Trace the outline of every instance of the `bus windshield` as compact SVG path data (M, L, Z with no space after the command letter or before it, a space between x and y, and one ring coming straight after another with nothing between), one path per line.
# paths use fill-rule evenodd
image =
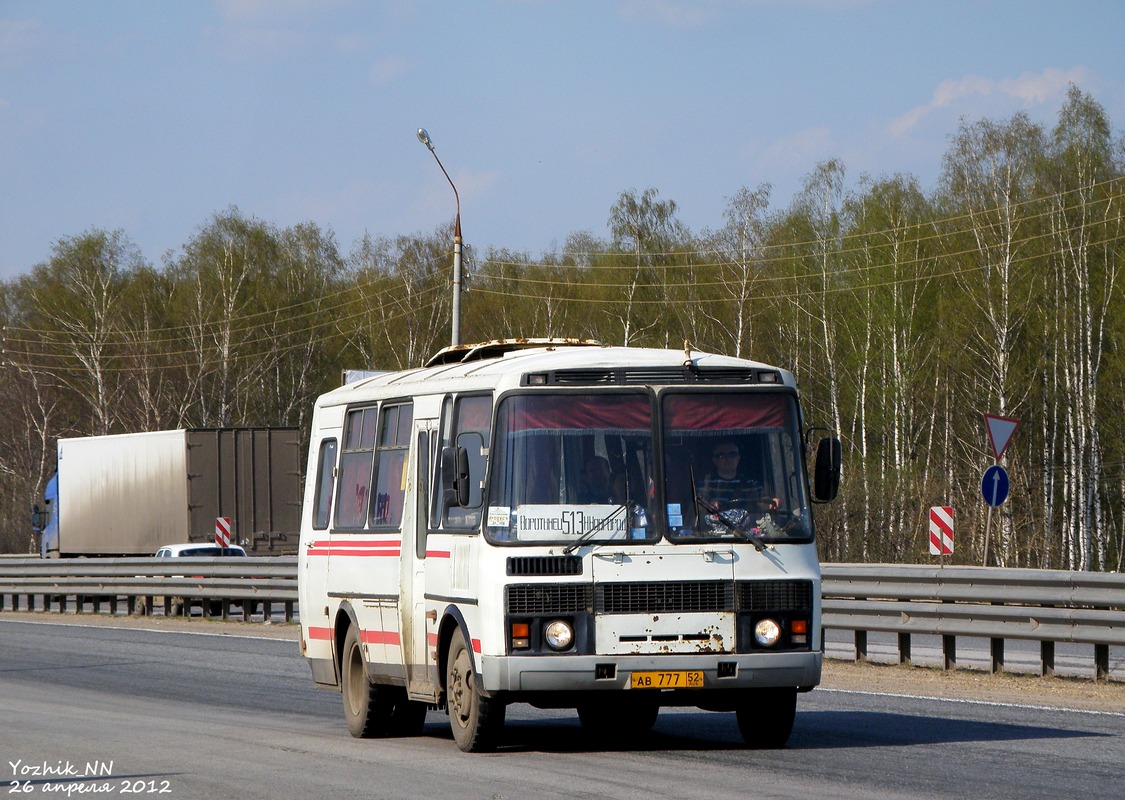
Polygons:
M671 543L741 538L753 542L806 540L811 538L795 398L786 393L707 392L668 392L661 395L659 431L663 454L662 485L654 467L655 431L652 395L641 392L626 393L509 395L501 401L497 414L485 533L495 543L572 545L618 541L649 543L663 536Z
M784 393L665 393L661 400L667 536L672 541L743 537L752 541L811 539L811 531L795 398Z
M617 540L650 541L658 535L647 514L654 489L651 397L645 393L607 394L545 394L506 396L498 410L486 526L489 539L500 542L571 544Z

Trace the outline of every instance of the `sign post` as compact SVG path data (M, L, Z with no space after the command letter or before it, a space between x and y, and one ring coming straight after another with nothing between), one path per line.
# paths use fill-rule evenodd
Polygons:
M223 547L231 547L231 518L227 517L217 517L215 525L215 541L218 546Z
M954 546L953 507L930 507L929 539L931 555L938 555L941 559L941 566L944 567L944 555L952 555Z
M1007 471L999 464L987 468L982 478L981 489L985 502L992 508L996 508L1002 505L1007 499L1010 489L1010 481Z
M991 532L992 510L1001 506L1007 498L1010 490L1010 482L1008 474L1004 467L998 463L986 469L982 477L981 491L985 501L989 508L987 519L982 566L987 566ZM984 414L991 446L997 463L1001 460L1021 420L996 415Z
M1010 442L1012 436L1020 424L1020 420L988 414L983 414L996 461L1000 461Z

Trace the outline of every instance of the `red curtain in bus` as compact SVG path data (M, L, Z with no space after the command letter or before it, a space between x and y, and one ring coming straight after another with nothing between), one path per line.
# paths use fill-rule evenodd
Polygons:
M651 423L651 413L648 398L640 395L625 396L621 395L556 395L552 396L522 396L511 398L505 403L509 406L509 432L533 430L585 430L598 429L621 430L649 430Z
M732 430L756 428L781 427L786 424L788 397L776 394L708 395L685 394L665 397L663 407L665 428L669 430L704 431Z

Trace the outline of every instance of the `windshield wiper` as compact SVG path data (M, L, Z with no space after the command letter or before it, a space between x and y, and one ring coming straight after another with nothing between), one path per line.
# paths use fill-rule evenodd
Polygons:
M589 530L580 535L575 541L568 545L563 550L563 554L570 554L580 546L592 539L594 535L602 531L628 507L627 503L619 506L609 515L603 519Z
M691 488L693 500L693 504L697 514L701 511L714 518L724 527L731 532L748 540L759 553L772 548L763 541L761 537L750 530L737 525L725 517L718 507L717 503L710 503L699 495L697 491L694 470L692 466L690 472Z

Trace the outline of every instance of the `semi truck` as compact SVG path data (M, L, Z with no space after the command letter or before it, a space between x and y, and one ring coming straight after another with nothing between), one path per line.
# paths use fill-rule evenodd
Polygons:
M198 428L61 439L57 440L57 472L47 483L42 504L32 508L32 525L40 534L40 553L45 558L153 555L162 546L179 543L215 541L217 519L230 518L230 541L257 555L294 553L298 539L302 485L300 441L298 428L264 427L260 428Z

